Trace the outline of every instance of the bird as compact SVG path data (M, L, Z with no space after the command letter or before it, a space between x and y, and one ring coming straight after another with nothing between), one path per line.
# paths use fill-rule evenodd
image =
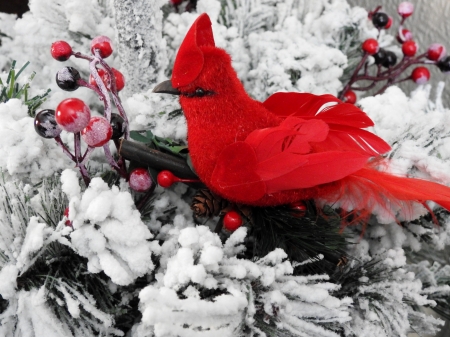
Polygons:
M188 148L193 166L200 180L213 192L229 201L246 205L264 207L295 203L302 200L317 199L340 205L349 209L371 211L378 207L393 213L403 208L411 208L416 204L423 204L430 199L450 211L450 187L425 180L394 175L386 172L382 155L390 151L391 147L380 137L364 129L375 125L368 115L355 105L341 101L331 94L315 95L310 93L276 92L261 103L248 95L232 66L230 55L223 49L216 47L210 17L204 12L193 23L180 46L175 59L171 79L157 85L152 92L179 95L179 101L186 119Z

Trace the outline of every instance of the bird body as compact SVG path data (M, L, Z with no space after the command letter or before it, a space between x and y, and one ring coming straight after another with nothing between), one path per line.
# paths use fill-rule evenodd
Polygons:
M256 206L271 206L290 203L306 199L323 199L329 202L348 200L348 208L371 210L380 202L387 208L397 203L400 207L413 203L432 199L446 208L450 208L450 189L438 184L422 180L394 176L377 170L378 157L390 150L390 146L379 137L363 129L374 125L372 120L356 106L342 102L332 95L316 95L305 93L276 93L262 103L249 97L231 65L231 58L225 51L215 46L209 17L203 13L194 23L187 34L177 54L170 83L172 90L155 88L155 92L177 92L180 96L180 102L187 121L189 151L193 165L200 179L214 192L231 201Z

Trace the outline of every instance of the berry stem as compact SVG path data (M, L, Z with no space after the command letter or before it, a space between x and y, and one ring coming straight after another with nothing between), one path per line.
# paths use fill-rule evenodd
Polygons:
M98 58L94 58L90 63L90 71L97 85L97 86L105 99L104 101L105 109L104 114L106 119L109 121L111 120L111 103L110 98L108 94L107 89L105 85L99 75L97 70L96 65L100 62Z
M368 53L364 53L364 55L355 69L353 74L350 80L343 89L338 97L341 101L344 97L344 95L349 89L354 82L358 80L357 77L359 76L357 76L362 67L366 62L369 55Z
M128 175L126 171L121 167L118 164L114 159L111 153L108 143L104 145L103 146L103 150L104 148L105 155L111 167L117 171L120 175L123 178L127 179L128 177Z
M64 154L65 153L72 161L76 162L75 157L69 150L62 141L60 137L61 136L57 136L54 138L58 145L62 148Z
M80 132L78 132L74 134L74 138L75 160L76 165L79 169L86 186L88 186L90 182L90 179L89 174L84 164L82 164L81 149L81 136Z

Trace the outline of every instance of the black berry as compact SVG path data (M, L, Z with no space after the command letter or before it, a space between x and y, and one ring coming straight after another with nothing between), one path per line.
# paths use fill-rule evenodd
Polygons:
M113 132L111 139L118 139L124 135L125 129L124 119L118 114L112 113L110 122Z
M381 63L383 67L389 68L395 65L397 61L397 56L391 51L386 51L386 54L382 62Z
M448 56L437 62L437 66L441 71L442 72L450 72L450 56Z
M56 82L58 86L62 89L66 91L73 91L79 88L78 80L81 78L79 73L75 68L71 67L65 67L63 68L57 72L56 77Z
M375 64L379 65L380 63L381 65L386 57L386 50L380 48L377 53L376 53L373 55L375 59Z
M377 28L381 28L385 27L388 23L389 22L389 18L387 14L380 12L378 12L372 15L372 21L375 27Z
M42 137L47 138L53 138L58 137L62 130L56 122L55 117L55 110L46 109L41 111L36 115L34 123L35 129L38 134Z

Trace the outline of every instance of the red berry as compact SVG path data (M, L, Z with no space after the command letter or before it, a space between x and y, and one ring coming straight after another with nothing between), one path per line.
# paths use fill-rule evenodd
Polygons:
M92 147L99 147L105 144L111 139L112 135L112 128L109 122L106 118L97 116L91 118L87 126L81 131L81 135L87 144Z
M404 18L406 18L413 14L414 10L414 6L412 3L408 2L403 2L399 4L398 9L398 13Z
M379 46L378 41L372 38L365 40L362 46L363 51L371 55L372 55L378 52L379 48Z
M345 92L343 99L344 102L347 103L353 104L356 103L357 98L355 92L351 90L349 90Z
M63 41L57 41L51 44L51 54L53 58L59 61L65 61L69 59L72 53L72 49L70 45L67 42Z
M69 215L69 207L66 207L64 211L64 217L68 218L67 219L65 222L65 225L68 226L72 226L72 221L71 221L68 219Z
M183 1L184 0L171 0L169 1L173 4L172 5L176 6L180 5Z
M102 58L106 58L112 54L113 50L111 41L108 37L104 36L99 36L95 38L94 38L91 43L91 51L95 56L95 50L97 49L99 53L99 54Z
M55 117L56 121L61 128L69 132L77 133L84 129L88 124L90 120L91 114L89 107L81 100L77 98L70 98L64 100L57 106L56 111Z
M238 212L234 211L230 211L225 214L223 221L224 228L230 231L234 231L238 229L242 224L243 222L242 218Z
M117 91L121 91L124 87L125 85L125 78L123 74L121 72L114 68L112 68L112 70L116 83L116 87ZM107 87L109 88L108 84Z
M130 173L129 180L129 185L132 190L139 192L145 192L145 191L149 190L152 185L152 180L150 175L147 169L143 168L136 168Z
M415 83L420 84L425 84L430 78L430 74L429 70L425 67L416 67L413 71L411 75L411 78Z
M392 25L393 23L393 19L390 17L389 16L387 24L382 28L387 29L389 29Z
M158 184L162 187L167 188L171 187L173 184L179 180L173 173L167 170L162 170L164 171L160 171L157 176L157 180Z
M101 78L105 85L106 87L106 84L104 80L103 81L103 77L106 73L106 71L105 70L101 68L97 68L97 71L100 78ZM89 79L89 83L94 86L98 87L94 77L90 73Z
M438 61L442 59L446 54L446 48L442 45L437 43L433 43L435 44L430 45L427 51L427 58L434 61Z
M307 208L303 202L299 201L300 202L296 202L289 205L291 209L292 209L295 216L304 216L306 212Z
M402 44L402 51L405 56L407 56L411 57L415 55L418 49L417 43L411 40L409 41L407 41Z
M405 29L401 29L398 34L397 37L397 39L399 43L403 43L405 42L413 39L413 35L410 30Z

